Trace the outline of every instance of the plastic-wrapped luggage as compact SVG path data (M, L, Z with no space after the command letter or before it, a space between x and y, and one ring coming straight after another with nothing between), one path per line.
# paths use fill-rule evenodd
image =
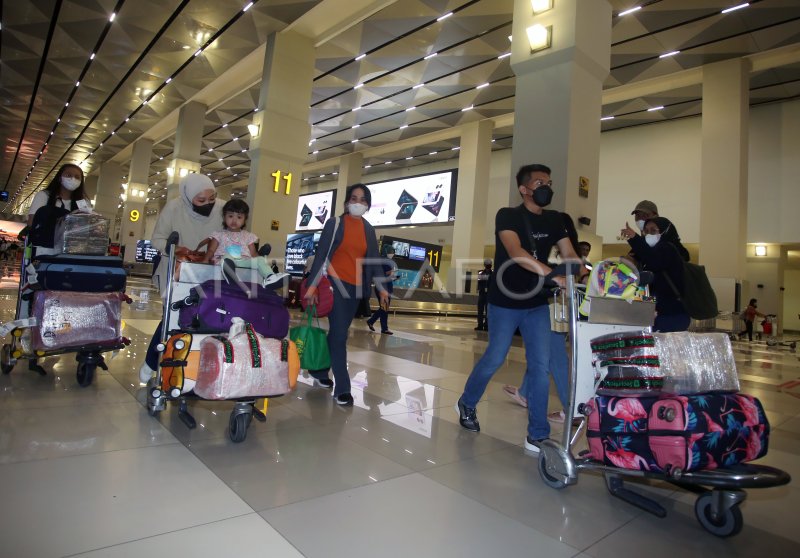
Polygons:
M678 468L684 471L725 467L757 459L767 453L770 428L764 409L758 399L744 394L709 394L692 396L628 397L596 397L589 404L593 409L589 415L587 437L592 458L613 466L628 469L668 473Z
M289 327L289 314L282 298L273 291L258 286L251 297L236 285L230 285L222 281L211 280L192 288L190 294L184 302L179 303L180 308L178 322L181 329L207 333L227 332L231 326L235 316L252 325L256 332L265 337L282 338L287 335Z
M37 326L32 328L32 344L34 350L57 350L88 345L117 344L120 340L121 304L125 297L122 293L91 293L60 291L35 291L32 315L37 319Z
M55 233L54 248L62 253L71 254L106 255L109 241L109 220L96 213L73 212L59 219L56 224Z
M605 369L606 375L598 387L597 393L603 395L618 395L629 396L655 394L661 392L664 382L664 372L661 365L654 335L646 331L638 332L612 333L592 339L591 344L593 361L597 368Z
M208 336L201 342L199 369L194 391L200 398L216 400L283 395L294 389L300 369L299 357L294 343L287 339L266 338L258 334L250 324L244 324L236 318L228 336Z

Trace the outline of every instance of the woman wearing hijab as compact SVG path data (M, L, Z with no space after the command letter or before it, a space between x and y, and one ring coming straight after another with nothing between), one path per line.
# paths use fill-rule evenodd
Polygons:
M650 286L651 293L656 299L656 316L653 327L654 331L665 333L672 332L686 331L690 325L691 319L681 300L681 294L684 290L683 268L684 268L683 258L677 248L670 239L676 237L669 220L661 216L645 220L643 235L638 235L628 227L622 231L633 251L637 262L641 264L642 269L653 272L654 280Z
M190 251L217 230L222 220L222 202L217 202L214 184L208 176L192 172L180 181L178 198L169 201L159 215L151 240L153 247L161 252L165 252L167 239L173 231L179 232L179 240L176 249L177 253ZM154 374L158 364L158 351L156 347L161 339L162 324L158 325L146 354L145 361L140 369L140 381L145 384ZM153 279L163 296L165 292L168 274L168 258L161 258Z
M347 363L346 344L350 326L354 317L360 300L370 296L370 285L373 281L381 303L388 306L389 294L384 284L386 279L380 264L375 230L363 216L371 207L371 191L363 184L355 184L347 188L345 198L345 214L337 219L329 219L324 226L314 260L309 273L310 281L305 297L311 303L318 302L317 285L326 269L333 288L333 308L328 316L329 322L328 344L335 383L333 395L337 404L344 406L353 406ZM314 371L313 375L317 384L326 387L332 386L326 371Z

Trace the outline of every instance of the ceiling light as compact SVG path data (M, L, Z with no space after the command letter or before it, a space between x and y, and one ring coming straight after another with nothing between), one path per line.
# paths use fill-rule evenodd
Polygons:
M225 168L227 169L225 170L229 170L232 168L229 166Z
M234 137L232 141L234 141L232 142L238 141L239 138L238 137Z
M755 248L755 255L759 257L763 257L767 256L767 246L763 245L756 245Z
M656 106L658 107L653 107L646 110L649 112L660 110L664 108L664 106Z
M352 126L351 129L355 129L361 126L359 125L361 124L356 124Z
M61 121L61 120L59 117L57 120L57 123L60 123ZM41 155L41 152L40 153Z
M160 155L159 160L163 160L163 158L165 157L161 156Z
M540 24L534 24L526 29L527 34L531 51L534 52L549 48L551 45L551 27L546 27Z
M721 13L724 14L737 10L744 8L750 5L748 4L750 3L745 3L738 5L722 10Z
M366 57L366 53L364 53L359 55L353 60L357 61L361 60Z
M221 162L225 159L223 158L219 158L218 161Z
M75 85L76 88L80 86L80 81L77 81Z
M366 165L365 164L364 169L368 169L371 168L372 165Z
M68 107L69 106L69 102L66 102L65 105L65 107Z
M470 105L470 106L463 108L462 111L463 112L469 111L473 109L474 107L474 105Z
M411 160L415 157L412 156L408 156L410 157L406 157L405 160Z
M112 22L115 20L116 14L117 13L113 12L112 13L110 16L109 21Z
M359 83L353 87L354 90L358 89L362 87L363 87L364 83Z
M507 57L511 56L511 52L507 52L507 53L502 54L498 56L498 59L503 59Z
M673 51L660 55L659 58L665 58L670 57L676 55L681 51L677 50L675 51Z
M509 42L513 42L513 37L514 36L510 35L508 37Z
M531 0L531 6L534 14L536 14L552 9L553 5L553 0Z
M352 112L355 112L361 109L362 108L361 106L357 106L352 109Z
M424 60L427 60L432 58L438 55L437 51L424 57Z
M317 139L313 138L309 141L309 145L313 144L316 140Z
M246 153L247 151L246 149L242 149L241 151L242 153Z
M323 174L322 174L318 177L321 178L323 178L327 175Z
M125 120L125 122L128 122L130 119L128 116Z
M612 120L616 117L614 116L608 116L604 117L601 117L600 121Z
M92 60L95 58L95 54L94 52L90 55L89 59Z
M424 86L425 84L426 83L422 83L415 85L411 88L413 89L417 89Z
M212 152L215 150L212 148L208 148L208 152Z
M400 130L407 128L409 126L406 124L399 127Z
M200 56L199 55L202 53L202 49L199 49L195 52L194 57Z
M416 106L411 106L413 107L410 107L404 110L406 110L406 112L408 112L412 111L416 109Z
M456 147L451 148L452 151L460 150L460 146L456 146Z
M338 172L333 172L332 175L338 175Z
M435 155L439 152L437 151L433 151L428 154L429 155Z
M358 142L358 139L354 139L350 141L352 142L350 143L354 143L354 144Z
M437 21L441 21L453 15L453 12L449 12L437 18Z
M172 77L169 77L165 82L165 84L168 84L172 81Z
M221 126L221 128L225 128L229 125L227 123L223 123Z
M637 11L642 9L642 6L637 6L624 11L623 11L618 14L618 17L621 17Z
M319 152L320 151L316 150L312 152L312 155L315 155L319 153Z
M476 87L478 90L489 86L491 84L487 82L488 83L484 83Z
M392 163L392 161L387 161L383 164L386 165L388 165Z
M242 11L245 12L251 7L253 6L253 2L251 1L244 7Z

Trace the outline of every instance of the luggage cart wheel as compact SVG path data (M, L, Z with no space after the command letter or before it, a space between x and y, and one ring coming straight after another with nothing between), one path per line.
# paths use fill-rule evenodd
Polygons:
M9 374L14 367L15 363L15 359L12 358L11 351L11 346L7 344L4 344L0 353L0 368L3 374Z
M81 387L85 387L89 386L92 382L95 372L97 365L98 364L86 362L79 362L77 369L77 381Z
M570 469L569 465L566 461L567 457L565 452L559 451L561 448L546 440L541 446L538 461L538 469L541 477L545 484L554 489L562 489L571 484L569 471Z
M740 532L744 524L743 517L739 504L740 500L736 501L738 492L716 491L710 491L698 496L695 505L695 514L700 523L709 533L722 538L733 536ZM715 497L720 499L717 512L714 511ZM733 499L731 504L731 494Z
M234 409L231 414L229 425L229 438L235 443L243 442L246 438L247 434L247 430L252 419L252 413L242 412L237 412L237 409Z

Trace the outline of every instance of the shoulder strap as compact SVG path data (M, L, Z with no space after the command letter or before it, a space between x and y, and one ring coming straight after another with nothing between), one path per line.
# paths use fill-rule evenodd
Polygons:
M522 221L526 234L527 238L527 245L531 248L527 249L532 256L536 253L536 242L533 237L533 233L527 214L527 210L522 203L518 208L520 212L520 217Z
M333 244L335 240L336 234L340 225L341 221L339 217L334 217L334 228L329 246L323 264L323 274L326 274L330 256L332 249Z

